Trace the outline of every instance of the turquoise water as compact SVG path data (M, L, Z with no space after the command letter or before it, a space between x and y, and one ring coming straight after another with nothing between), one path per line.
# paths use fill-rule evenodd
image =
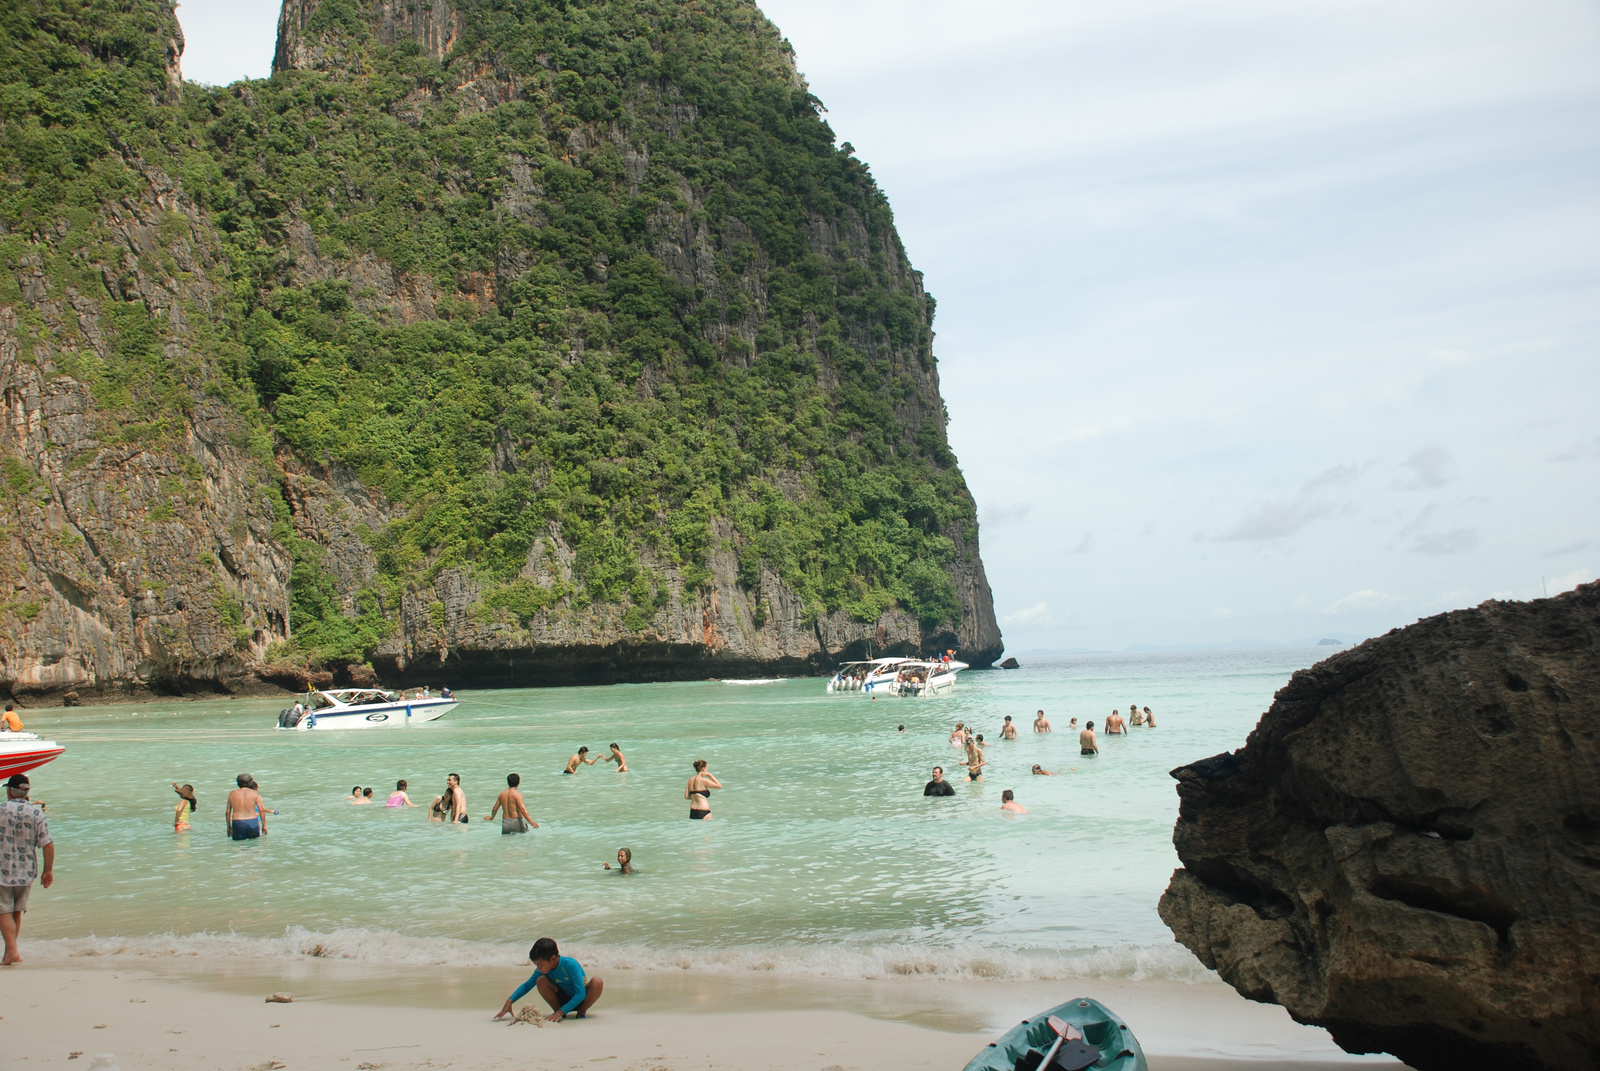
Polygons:
M463 693L460 708L438 723L405 729L284 734L272 728L281 700L187 702L27 712L28 727L68 745L66 756L36 772L34 798L47 801L59 853L55 888L36 894L27 932L45 954L215 955L282 958L311 954L392 964L520 962L532 938L549 933L601 964L859 975L926 972L1024 978L1072 975L1197 978L1203 969L1171 940L1154 907L1173 869L1174 766L1238 746L1292 671L1327 653L1325 648L1100 656L1030 660L1021 671L967 672L952 692L927 699L826 695L821 678L745 686L716 682ZM452 771L461 773L474 820L462 828L428 822L425 807L402 811L343 803L352 784L372 785L380 802L401 777L425 806ZM986 783L958 783L954 799L920 795L932 764L959 765L947 737L957 719L976 725L990 743ZM224 796L237 772L253 773L277 816L265 841L234 843L222 834ZM1068 718L1095 719L1135 701L1153 708L1160 727L1102 739L1102 755L1082 759ZM482 821L509 771L516 771L539 830L513 838ZM727 787L713 796L713 822L689 822L682 787L700 757ZM569 777L559 773L579 744L601 754L612 740L623 745L631 772L595 765ZM202 808L192 833L171 833L172 780L194 783ZM626 878L600 868L630 846L640 872ZM1023 817L998 810L1004 787L1031 811ZM1028 730L1042 706L1058 731L1045 737ZM1018 741L999 739L1004 714L1020 724ZM1030 776L1036 761L1062 776Z

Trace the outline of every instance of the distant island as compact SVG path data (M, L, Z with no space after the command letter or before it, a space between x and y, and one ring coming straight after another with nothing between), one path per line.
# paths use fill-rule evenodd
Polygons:
M97 697L306 687L307 683L509 685L800 673L856 656L951 649L981 667L1003 652L979 548L976 508L948 442L933 345L934 302L901 246L888 201L848 142L837 145L783 38L752 2L646 6L572 2L519 22L482 5L284 2L271 78L211 88L182 81L182 35L170 0L129 0L81 22L68 0L41 0L9 16L3 54L0 357L14 428L3 451L5 624L0 683L12 695Z

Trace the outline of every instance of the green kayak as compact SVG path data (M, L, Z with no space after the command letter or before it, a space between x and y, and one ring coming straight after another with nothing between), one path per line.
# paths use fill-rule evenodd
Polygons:
M1057 1067L1093 1068L1097 1071L1147 1071L1148 1066L1138 1042L1118 1016L1095 1000L1078 997L1022 1022L983 1050L965 1066L964 1071L1053 1071ZM1053 1017L1067 1026L1066 1037L1049 1069L1039 1066L1063 1035L1049 1022Z

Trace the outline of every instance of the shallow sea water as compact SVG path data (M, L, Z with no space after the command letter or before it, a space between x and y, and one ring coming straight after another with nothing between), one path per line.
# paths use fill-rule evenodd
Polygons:
M47 801L59 853L55 888L36 894L26 934L43 955L121 954L296 959L309 955L387 965L521 963L533 938L552 934L596 965L863 976L924 973L1021 979L1078 976L1197 979L1208 973L1170 937L1155 908L1176 861L1170 840L1177 804L1170 768L1239 746L1289 675L1330 652L1322 648L1253 651L1095 655L1029 659L1020 671L966 672L951 693L924 699L828 695L820 678L744 686L720 682L467 692L454 713L428 726L333 733L276 732L277 700L200 701L25 712L29 728L67 744L67 755L36 772L34 798ZM934 763L960 771L947 737L957 719L976 725L990 743L988 777L943 800L920 795ZM235 843L223 836L222 803L236 773L253 773L277 815L264 841ZM1160 727L1104 738L1099 757L1082 758L1068 719L1096 720L1135 701L1153 708ZM513 770L541 829L514 837L481 820ZM706 758L727 789L714 794L712 822L689 822L682 792L694 759ZM473 821L457 828L427 821L425 807L452 771L462 774ZM194 783L202 807L192 833L171 833L172 780ZM623 745L631 772L600 765L559 773L579 744L601 755L612 740ZM401 777L420 807L396 812L380 805ZM630 846L640 872L625 878L600 866ZM353 807L343 801L353 784L372 785L377 805ZM1004 787L1031 811L1023 817L998 810ZM1032 734L1033 711L1044 708L1056 732ZM999 738L1004 714L1019 723L1018 741ZM1030 776L1036 761L1060 776Z

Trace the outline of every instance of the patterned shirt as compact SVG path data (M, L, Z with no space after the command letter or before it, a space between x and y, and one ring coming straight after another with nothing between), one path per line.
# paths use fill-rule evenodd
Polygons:
M0 886L13 887L30 886L38 875L36 849L52 843L45 814L41 807L26 800L7 800L0 804Z

